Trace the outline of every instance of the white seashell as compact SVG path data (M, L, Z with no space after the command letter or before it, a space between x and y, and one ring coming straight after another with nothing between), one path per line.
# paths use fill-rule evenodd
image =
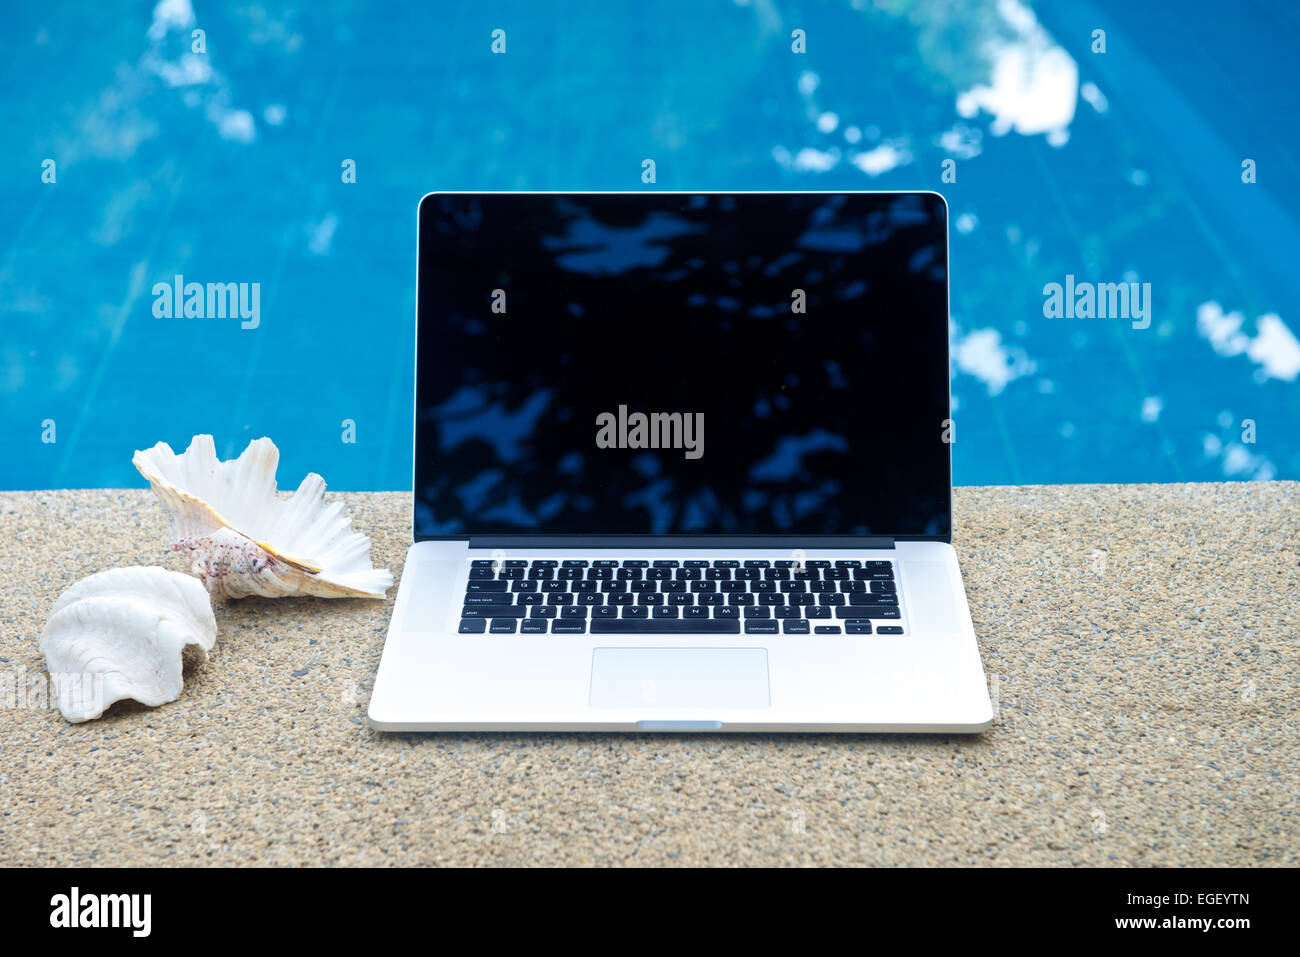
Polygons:
M118 568L94 574L69 587L59 597L40 639L59 709L68 721L76 723L100 717L109 704L130 698L152 707L178 699L183 685L182 672L185 659L203 661L216 641L217 628L209 597L196 578L154 566Z
M213 597L313 595L321 597L383 597L394 581L390 572L372 568L369 538L351 529L341 503L324 504L325 481L317 474L309 473L294 494L285 499L278 498L275 476L280 453L269 437L253 440L236 461L218 461L211 435L197 435L183 455L177 456L165 442L135 454L132 461L168 509L173 549L191 554L193 573L202 579Z

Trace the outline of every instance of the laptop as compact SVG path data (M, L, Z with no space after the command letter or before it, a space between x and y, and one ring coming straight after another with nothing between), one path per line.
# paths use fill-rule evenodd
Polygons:
M384 731L980 732L994 716L952 540L947 208L933 192L573 193L429 193L418 205L413 534L369 708L370 725Z

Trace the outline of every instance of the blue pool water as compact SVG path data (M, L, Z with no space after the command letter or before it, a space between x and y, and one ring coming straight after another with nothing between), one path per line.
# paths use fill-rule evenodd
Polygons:
M1300 478L1300 343L1298 90L1292 50L1300 9L1289 3L1138 5L1116 0L1052 3L867 0L824 3L591 0L550 13L542 2L430 4L126 2L5 4L0 52L0 488L140 486L131 451L209 431L225 456L265 433L282 448L281 485L318 470L336 490L410 488L415 202L430 189L940 189L950 200L956 482L970 484ZM180 274L193 281L260 283L259 322L155 317L153 287ZM1149 328L1121 319L1045 318L1043 286L1075 281L1150 283ZM645 158L656 161L655 186L640 183ZM1242 183L1243 160L1254 159L1258 182ZM491 53L495 28L505 29L506 53ZM791 52L794 29L806 31L806 53ZM956 183L940 179L947 159L955 160ZM1096 30L1105 29L1106 52L1092 52ZM355 162L355 183L342 181L345 160Z

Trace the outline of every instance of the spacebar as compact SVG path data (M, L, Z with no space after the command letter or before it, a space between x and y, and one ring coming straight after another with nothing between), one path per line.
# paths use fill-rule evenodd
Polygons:
M590 633L615 635L630 634L740 634L740 624L737 620L690 619L595 619L590 622Z

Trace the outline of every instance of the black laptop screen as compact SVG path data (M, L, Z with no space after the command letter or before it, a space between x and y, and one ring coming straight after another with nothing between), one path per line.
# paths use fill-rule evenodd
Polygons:
M425 197L420 207L415 490L415 538L479 535L884 535L949 538L950 520L946 207L934 194L607 194L441 194Z

